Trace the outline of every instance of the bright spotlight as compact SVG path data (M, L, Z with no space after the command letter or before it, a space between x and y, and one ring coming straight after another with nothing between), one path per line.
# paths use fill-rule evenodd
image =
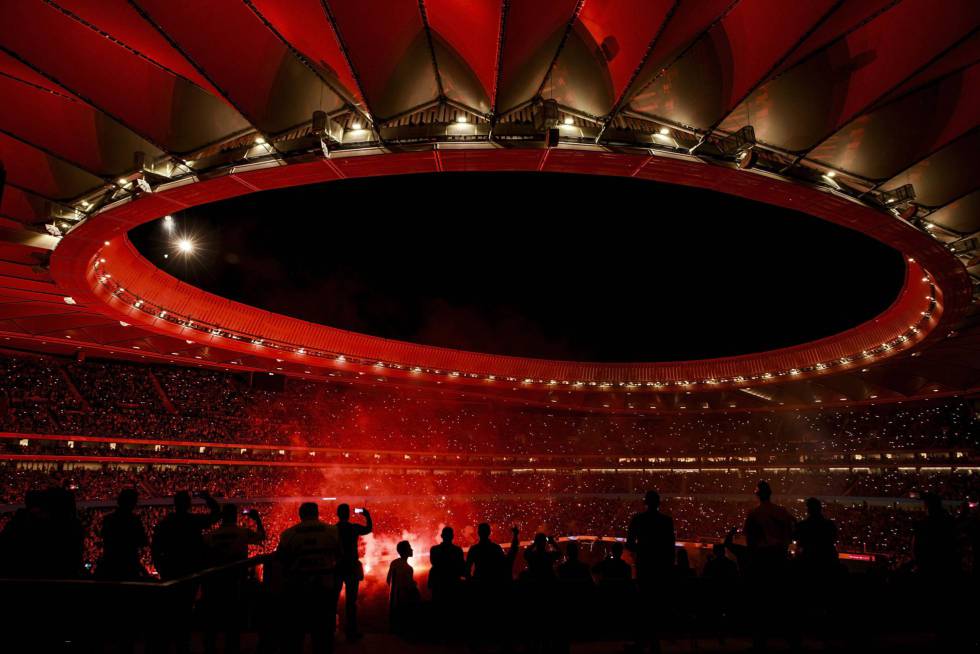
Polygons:
M189 254L193 252L195 247L193 241L187 238L182 238L177 241L177 248L179 252L185 254Z

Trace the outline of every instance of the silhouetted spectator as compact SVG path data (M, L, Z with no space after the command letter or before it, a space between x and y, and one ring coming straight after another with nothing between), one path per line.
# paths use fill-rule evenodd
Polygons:
M630 522L627 532L626 548L634 553L638 582L642 586L651 582L660 581L671 578L674 565L676 538L672 519L659 511L660 499L659 493L652 490L646 493L645 500L647 511L635 515Z
M634 555L640 596L640 606L635 617L637 634L636 647L641 648L648 642L652 651L660 651L658 630L670 591L669 585L673 580L676 540L672 518L659 511L660 497L656 491L650 490L645 494L646 511L633 516L628 527L626 546Z
M472 622L471 636L478 640L498 640L504 634L498 627L505 593L512 580L513 565L518 549L518 528L512 527L512 540L509 552L505 554L502 547L490 540L491 529L488 523L482 523L477 527L478 542L471 546L467 554L464 573L469 581Z
M245 515L255 524L255 530L238 524L239 511L236 505L228 503L222 506L221 513L221 522L219 526L206 534L206 540L210 565L223 565L248 558L248 545L258 545L266 540L266 532L258 511L254 509L246 510Z
M974 577L980 578L980 507L974 507L966 523L965 530L972 557L971 558L971 566Z
M624 543L616 541L611 545L609 555L593 566L592 571L600 584L611 583L618 583L632 579L632 567L622 559L624 551Z
M458 603L461 597L462 583L466 573L465 557L462 548L454 544L454 530L449 526L442 528L441 535L442 542L430 548L430 568L427 585L430 590L437 623L436 631L439 635L455 631L458 614Z
M247 569L237 569L214 574L205 581L203 592L209 616L205 631L205 648L207 652L216 652L216 632L223 631L225 635L224 651L236 653L240 650L240 633L243 626L241 600L242 586L248 576ZM205 536L208 552L208 566L225 565L248 558L248 546L262 543L267 536L258 511L252 508L245 513L256 526L255 530L238 525L238 506L229 503L222 506L221 524Z
M512 528L512 541L510 550L506 555L502 547L490 540L491 530L488 523L480 523L477 530L479 541L468 550L465 569L466 577L480 583L489 583L498 584L509 581L512 576L513 563L517 555L519 530L515 527Z
M780 573L787 560L789 547L792 539L795 521L791 514L782 507L771 502L772 490L768 482L760 481L756 493L760 504L747 515L744 530L747 543L750 572L757 576L769 576Z
M936 580L949 578L957 573L959 568L959 561L956 544L956 532L954 520L943 507L941 497L931 492L922 496L928 514L914 527L913 554L917 571L922 577Z
M179 491L174 496L174 510L155 526L151 548L153 562L162 579L167 580L181 577L199 571L206 565L207 554L203 535L203 531L221 520L221 507L206 491L200 491L196 495L204 500L209 510L208 514L196 514L191 512L191 495L186 491Z
M736 546L731 543L735 530L732 530L724 543L716 543L712 548L712 552L702 571L703 585L698 587L704 592L697 600L700 604L706 628L716 633L720 644L724 644L728 621L732 607L734 587L738 580L738 565L726 555L726 544L744 550L744 546Z
M37 490L28 490L25 495L25 506L17 510L0 534L0 575L7 577L37 578L47 576L47 563L45 559L43 545L45 525L48 518L45 492Z
M677 579L684 582L697 576L690 564L690 559L687 550L682 547L677 549L676 556L676 571Z
M47 518L45 522L45 539L43 543L43 551L47 561L46 572L51 578L68 579L78 577L82 571L85 530L77 515L74 493L65 488L51 487L45 493L47 509Z
M832 573L837 569L839 562L836 546L837 538L837 528L834 522L823 516L821 502L816 498L811 497L806 500L806 505L808 517L795 525L794 535L798 548L797 560L805 574L812 575L822 575Z
M759 481L756 493L760 504L747 515L744 529L747 543L746 550L748 566L746 574L753 603L760 607L769 603L770 598L782 596L786 592L788 553L795 524L795 520L789 512L771 501L772 489L766 481ZM770 632L785 629L792 644L796 642L796 635L789 623L789 614L785 603L776 602L771 612L759 612L754 616L753 633L753 644L756 649L765 650Z
M737 533L737 529L733 528L728 532L722 546L727 550L732 553L736 561L738 570L740 574L746 574L749 567L749 560L748 549L746 545L738 544L733 541Z
M567 541L565 553L567 559L559 565L557 573L559 579L566 582L575 582L591 585L593 581L588 565L580 560L580 546L578 542L574 540Z
M314 654L333 652L334 631L336 622L337 596L336 566L343 554L337 527L320 521L318 505L309 501L299 507L300 522L282 532L276 554L283 567L284 581L284 605L282 614L286 622L283 649L286 654L302 653L305 634L310 632Z
M100 532L103 548L103 553L96 569L97 576L104 579L115 580L138 580L146 577L146 572L141 562L141 554L148 541L143 523L134 513L138 500L137 491L133 488L125 488L119 494L117 500L117 508L104 518Z
M343 586L345 590L345 635L349 642L361 638L357 624L357 604L359 583L364 579L363 567L359 559L359 537L371 533L373 528L373 523L370 513L366 508L361 510L366 522L362 525L350 522L351 510L349 504L343 503L337 507L338 521L336 525L340 539L342 555L338 563L338 594Z
M561 555L560 551L553 538L542 533L537 533L532 542L524 551L524 558L526 565L526 569L521 575L522 579L539 583L552 581L556 579L555 566Z
M222 513L219 505L205 490L195 494L204 500L210 511L206 514L191 514L191 495L186 491L179 491L174 496L174 511L162 519L155 527L151 544L151 554L154 565L164 581L180 578L198 572L207 565L207 552L202 531L219 521ZM196 590L196 584L186 583L174 593L175 608L172 623L160 637L173 639L178 653L190 651L190 621Z
M726 556L725 549L725 544L717 543L712 547L712 553L705 565L702 574L703 578L715 580L722 582L730 582L736 580L738 576L738 567L736 563Z
M414 577L414 569L407 561L414 553L409 542L402 540L395 546L400 558L391 561L387 575L386 582L390 588L389 605L389 619L392 632L403 635L408 634L414 624L420 599L419 592Z

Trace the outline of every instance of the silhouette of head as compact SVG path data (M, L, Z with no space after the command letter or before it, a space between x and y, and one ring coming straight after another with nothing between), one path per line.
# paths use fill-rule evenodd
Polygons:
M174 496L174 505L176 513L186 513L190 510L191 504L191 496L189 492L185 490L177 492Z
M941 514L943 512L942 499L938 494L929 492L922 495L922 498L929 515L933 516Z
M486 540L490 537L491 531L490 525L487 523L482 523L478 525L477 530L478 537L482 540Z
M613 558L621 559L624 551L624 546L622 542L617 541L612 544L611 549L611 553Z
M237 523L238 510L236 505L229 503L222 505L222 524L227 525L233 525Z
M319 512L318 505L313 502L305 502L299 508L299 517L302 521L319 519Z
M39 512L44 509L45 497L44 492L36 489L26 491L25 496L25 507L30 512Z
M406 558L413 556L413 551L409 542L405 540L399 542L396 546L396 550L401 557Z
M690 568L690 564L689 557L687 550L682 547L682 548L677 549L676 558L678 567L684 569Z
M724 544L720 543L715 543L712 548L713 555L717 558L721 558L721 557L725 556L725 549Z
M547 543L547 536L543 533L536 533L533 539L533 546L537 548L543 549Z
M569 561L576 561L579 559L580 547L579 543L576 541L569 541L566 546L566 556Z
M814 497L810 497L805 501L807 512L810 517L817 517L821 516L822 512L822 505L819 499Z
M660 496L658 492L654 490L649 490L645 496L645 502L647 506L650 510L655 510L659 508L660 502Z
M441 538L443 542L448 543L452 543L454 536L454 530L450 527L446 526L441 531Z
M117 504L120 509L128 513L133 511L137 505L138 499L137 491L133 488L126 488L121 490L117 497Z
M349 521L351 511L350 506L346 503L340 503L337 508L337 514L339 521L344 522Z
M764 481L760 481L757 486L756 494L760 501L765 502L769 501L772 495L772 491L771 487L768 482Z

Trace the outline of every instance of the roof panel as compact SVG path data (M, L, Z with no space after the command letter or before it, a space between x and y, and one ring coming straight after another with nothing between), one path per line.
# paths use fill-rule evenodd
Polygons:
M374 117L383 120L397 115L437 98L438 91L431 53L416 0L375 0L371 3L351 2L344 0L324 0L333 13L340 38L347 48L362 87L362 91Z
M533 98L545 79L578 4L577 0L554 0L550 2L541 2L537 0L513 0L509 7L503 36L496 105L499 111L507 111Z
M980 151L980 128L974 128L971 132L909 168L882 185L882 190L890 190L908 183L913 184L916 192L916 202L927 207L939 207L975 189L980 187L980 159L976 156Z
M143 151L151 158L161 155L160 150L117 122L71 95L54 92L21 81L21 77L0 75L0 97L5 98L0 104L0 129L77 164L87 170L106 176L116 176L133 169L133 151ZM24 66L0 51L0 71L20 71Z
M674 8L631 87L627 90L626 97L631 98L639 91L643 89L657 76L700 35L731 8L739 0L700 0L700 2L681 2Z
M0 205L0 215L27 224L41 221L47 218L50 203L38 196L7 184L4 188Z
M799 42L809 31L818 26L835 4L830 0L820 0L802 3L786 3L781 0L756 0L752 2L740 2L717 23L659 78L635 97L631 104L637 110L650 115L668 117L675 122L703 129L711 126L733 109ZM780 27L763 32L759 29L778 14Z
M874 180L885 180L903 170L918 160L936 151L976 126L980 111L980 63L858 118L823 142L809 154L812 159Z
M55 4L88 23L95 29L105 32L140 54L216 95L220 94L156 29L151 26L127 0L56 0Z
M425 0L424 4L445 94L450 98L484 112L490 112L496 72L500 20L503 3L499 0Z
M928 220L960 233L967 234L980 230L980 189L930 214Z
M759 141L792 151L801 151L811 147L851 120L918 71L923 71L917 78L920 85L949 70L944 53L973 29L980 18L980 4L971 2L972 8L953 2L938 4L933 11L926 0L905 0L757 90L723 124L723 129L734 130L745 124L753 124ZM958 49L948 54L952 62L962 61L962 54L954 56ZM894 34L901 34L903 38L887 38Z
M51 79L133 129L146 139L171 151L186 153L245 129L247 125L225 102L191 83L141 58L49 5L29 2L0 3L0 40L4 47Z
M8 181L48 198L64 200L73 198L92 188L102 184L103 180L61 160L53 158L40 150L0 132L0 159L6 162Z
M166 0L139 0L140 5L163 31L177 42L182 49L245 116L260 130L266 133L279 133L310 120L314 110L332 111L342 106L344 102L297 58L248 6L238 0L211 0L205 3L173 2Z
M838 7L779 67L776 72L777 75L800 63L805 58L836 40L844 37L849 32L859 27L864 23L874 19L882 12L886 11L903 2L903 0L845 0Z
M574 107L592 115L601 116L610 112L643 60L648 48L675 3L671 0L599 0L585 3L577 19L574 30L558 59L550 81L549 92L564 105Z
M316 67L321 76L336 89L345 93L358 104L363 102L360 90L325 12L320 0L291 0L287 4L277 0L250 0L257 11L299 52Z

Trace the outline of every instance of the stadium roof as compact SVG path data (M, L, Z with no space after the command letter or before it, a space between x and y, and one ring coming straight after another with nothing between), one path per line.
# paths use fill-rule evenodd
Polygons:
M506 400L604 410L720 410L896 400L923 395L972 392L980 385L980 344L973 299L980 273L980 4L970 1L866 0L787 3L780 0L376 0L350 3L333 0L212 0L206 3L168 0L28 0L0 4L0 155L8 175L0 209L0 332L11 346L56 351L86 350L221 366L410 384L443 385ZM124 235L129 228L178 210L235 195L349 177L447 170L536 170L630 176L710 188L808 212L869 234L901 250L910 259L905 287L897 302L877 319L831 338L773 352L687 363L590 364L500 357L386 341L277 316L229 302L177 282L139 256Z

